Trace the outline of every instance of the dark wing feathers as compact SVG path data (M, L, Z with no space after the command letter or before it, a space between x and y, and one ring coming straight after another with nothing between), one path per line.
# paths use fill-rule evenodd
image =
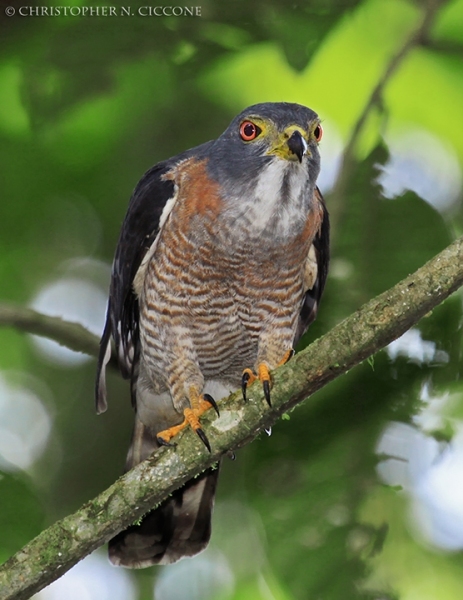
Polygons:
M96 396L97 412L103 412L106 408L105 368L110 356L110 346L111 336L114 338L120 370L125 378L131 377L133 357L138 351L138 301L132 286L135 275L145 255L159 232L159 224L162 212L167 202L174 192L174 183L161 177L172 167L172 161L166 161L151 168L141 179L133 193L120 235L113 264L105 327L100 343L96 385Z
M294 344L295 346L302 336L307 330L310 325L316 318L321 297L323 293L326 281L328 271L330 255L329 244L330 231L329 216L320 190L317 187L315 193L321 204L323 214L321 226L314 239L313 244L315 250L317 265L317 274L315 282L312 288L305 293L300 313Z
M132 197L126 217L123 224L113 264L110 291L110 299L111 307L110 316L112 333L119 353L118 357L121 369L125 377L130 376L131 368L131 358L128 351L128 346L136 343L138 324L138 302L132 286L135 276L144 256L151 246L159 232L159 224L162 212L167 202L174 194L174 182L162 178L171 165L167 163L161 163L148 171L143 177L137 186Z

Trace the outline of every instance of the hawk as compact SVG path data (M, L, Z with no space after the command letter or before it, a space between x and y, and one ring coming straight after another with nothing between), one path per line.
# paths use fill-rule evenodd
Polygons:
M316 181L320 168L319 144L323 132L318 114L304 106L290 103L265 103L253 105L239 114L219 137L155 165L141 179L133 193L121 231L113 263L106 322L102 336L96 385L97 412L107 410L105 368L110 358L113 338L121 374L130 380L135 423L126 465L126 471L149 456L161 444L172 445L171 439L186 425L193 428L209 450L211 448L199 417L208 409L241 385L245 397L247 387L258 378L270 405L271 371L291 357L295 345L316 316L327 274L329 258L329 217ZM211 518L218 471L210 469L185 485L141 521L114 537L109 544L110 559L114 564L135 568L172 563L185 556L195 555L206 547L211 534Z

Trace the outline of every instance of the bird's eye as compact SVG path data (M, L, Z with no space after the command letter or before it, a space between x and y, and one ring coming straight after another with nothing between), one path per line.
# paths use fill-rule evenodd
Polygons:
M244 121L240 126L240 137L245 141L252 141L260 134L262 130L256 125L250 121Z
M316 143L320 142L323 136L323 129L321 125L322 124L318 124L313 133L314 133L315 140L318 142Z

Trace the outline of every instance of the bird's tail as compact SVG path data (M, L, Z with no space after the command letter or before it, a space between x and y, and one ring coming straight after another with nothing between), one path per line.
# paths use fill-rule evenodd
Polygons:
M198 477L187 482L183 487L176 491L158 507L144 516L140 524L133 525L121 532L109 542L109 558L113 564L133 568L142 568L157 564L171 564L183 557L195 555L204 549L209 542L211 531L211 519L219 468L207 470ZM127 459L126 470L128 470L150 455L158 446L155 436L136 418L132 440Z

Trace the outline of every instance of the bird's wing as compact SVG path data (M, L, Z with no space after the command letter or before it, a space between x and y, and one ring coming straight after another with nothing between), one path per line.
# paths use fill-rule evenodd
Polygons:
M307 290L304 297L299 316L298 324L294 344L295 346L309 326L316 318L320 301L324 288L327 276L330 256L329 249L329 235L330 231L329 216L320 190L316 187L315 192L315 198L319 203L322 213L321 223L309 252L306 263L306 272Z
M172 165L167 161L158 164L145 173L133 192L125 219L123 223L113 263L105 326L100 343L96 385L96 395L97 413L106 410L106 396L105 369L111 355L111 337L114 339L119 367L124 377L131 377L134 357L138 350L138 300L133 287L134 279L142 261L159 234L161 217L169 199L174 196L174 183L170 180L164 180L163 176Z
M127 378L132 377L139 350L138 313L138 300L136 290L144 258L152 257L157 240L163 225L175 201L175 186L173 181L164 177L176 164L194 154L199 155L213 142L208 142L175 157L159 163L146 172L133 192L119 238L113 263L105 326L100 343L96 383L96 405L98 413L104 412L107 406L106 399L106 385L105 370L111 356L111 336L114 340L119 367L123 376Z

